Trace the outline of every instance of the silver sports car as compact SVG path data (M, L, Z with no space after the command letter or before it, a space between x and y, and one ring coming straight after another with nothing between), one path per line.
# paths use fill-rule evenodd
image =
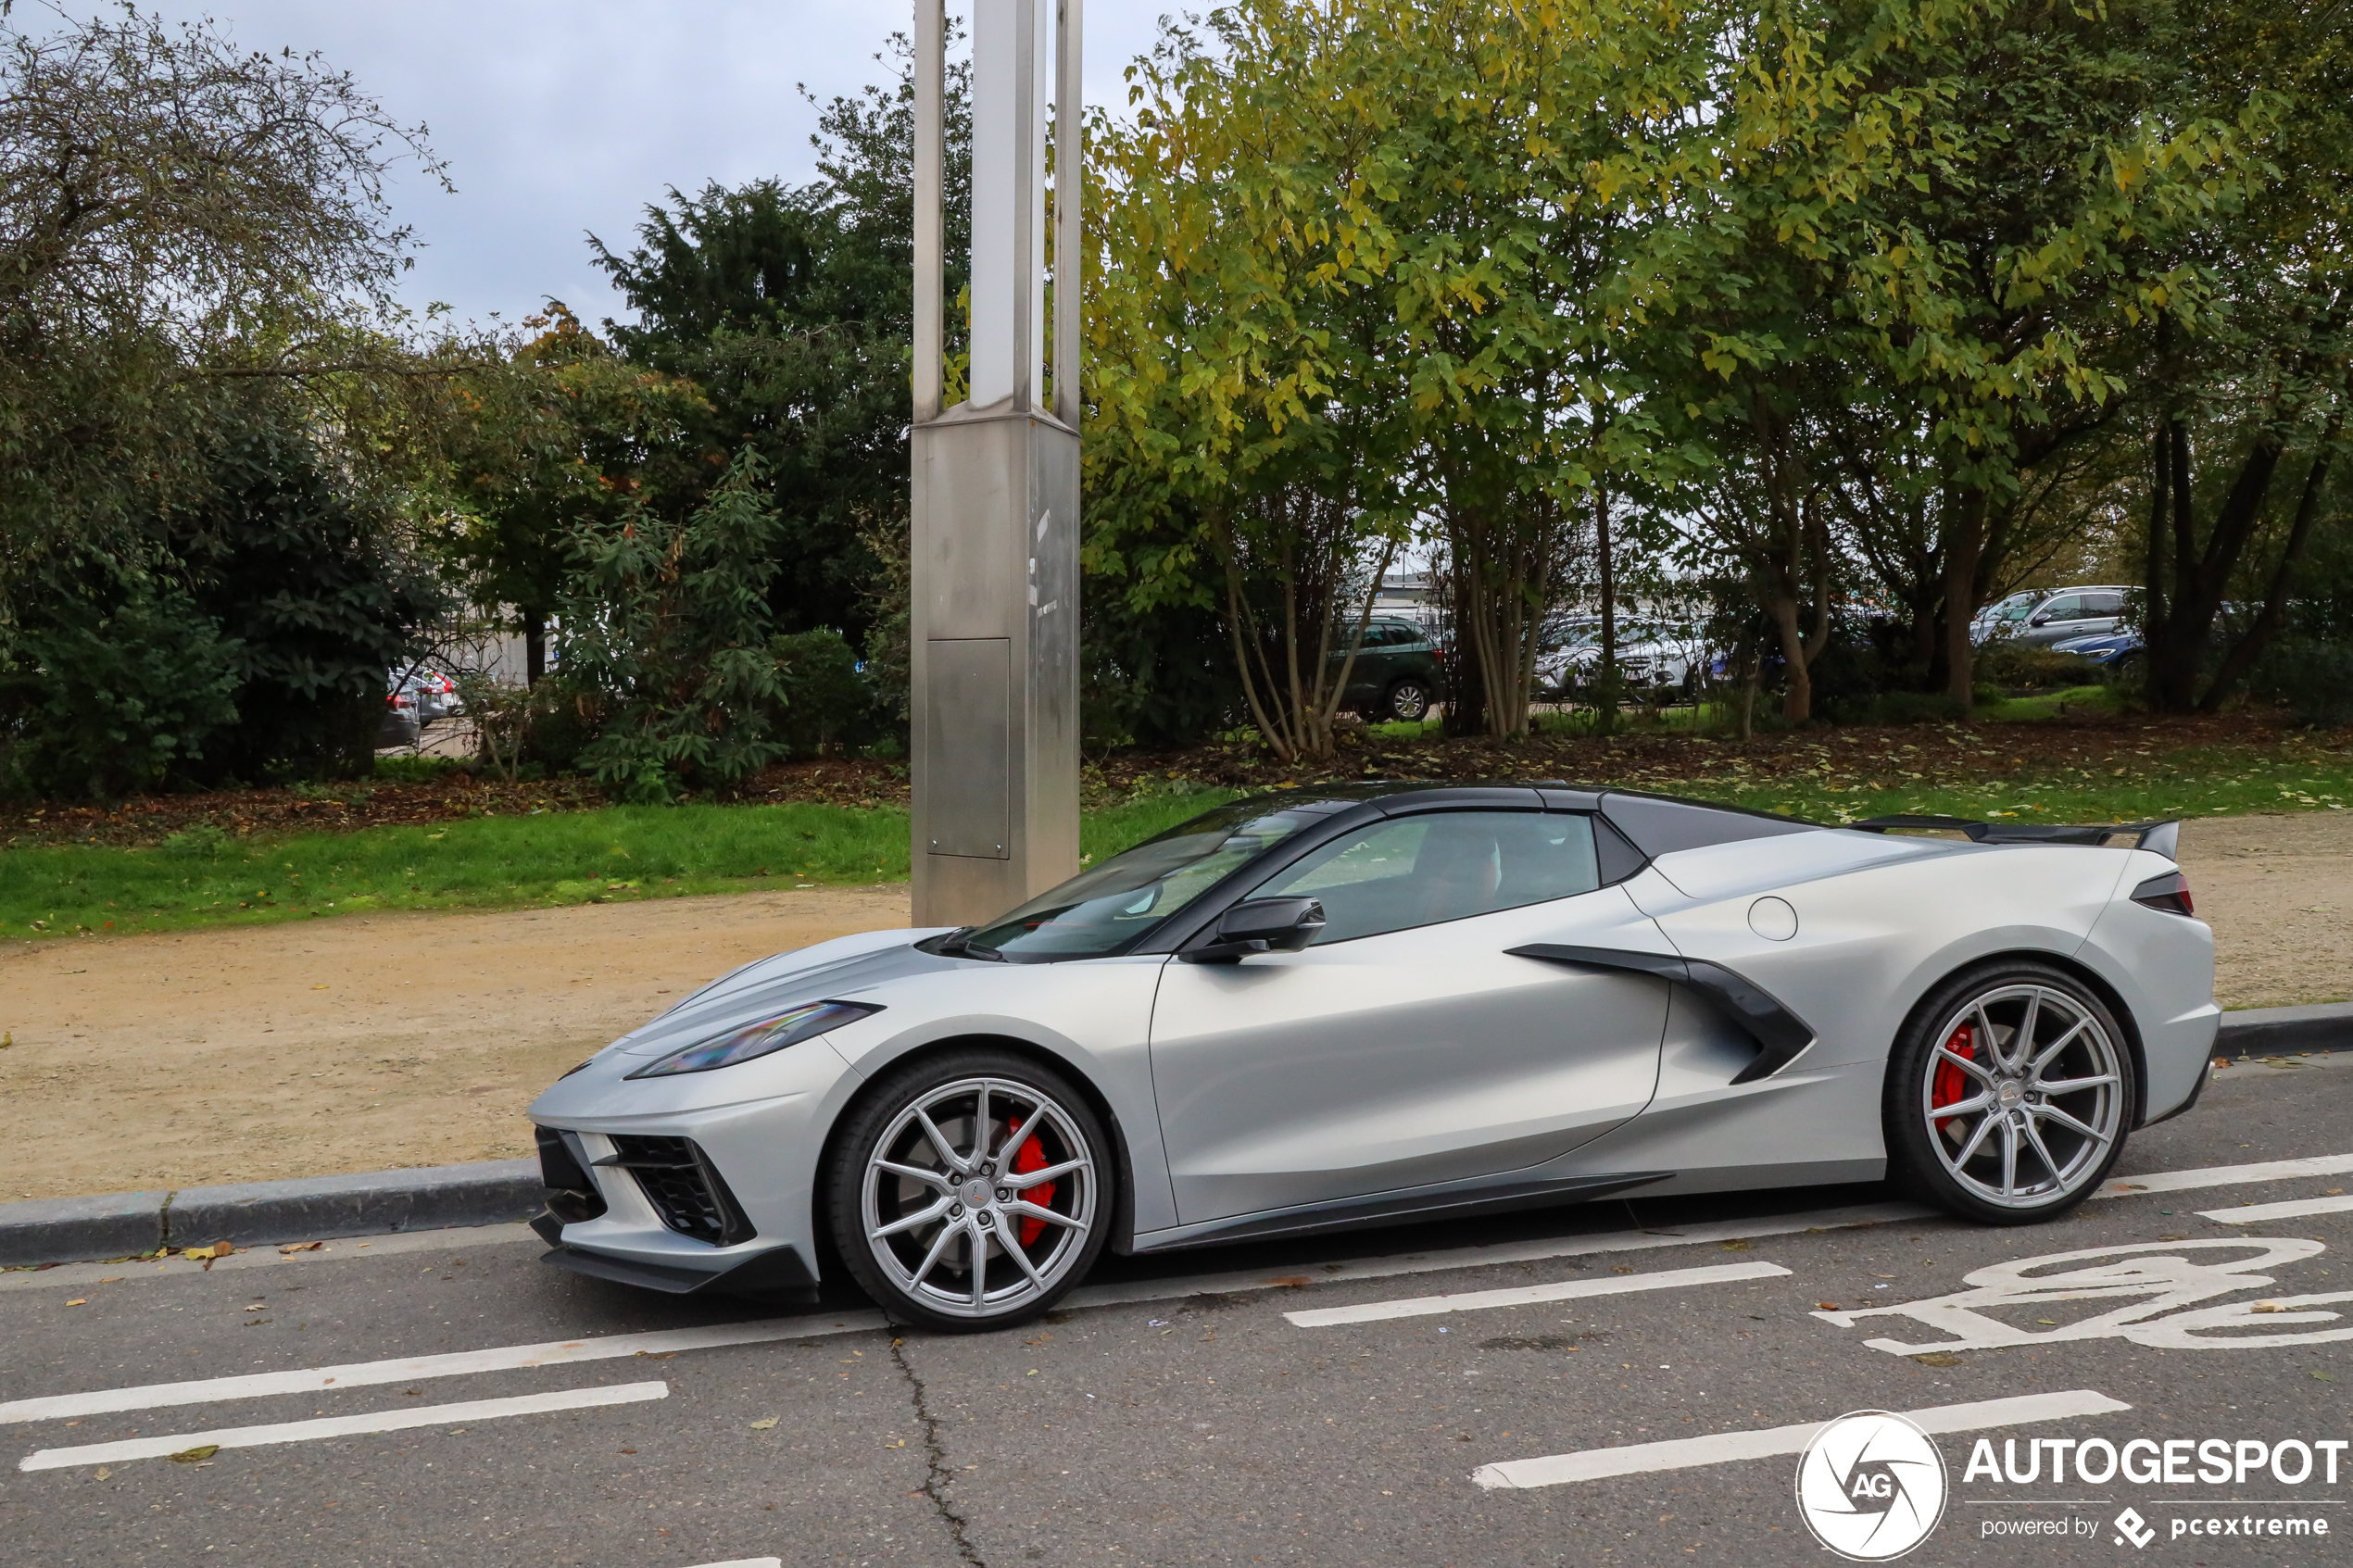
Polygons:
M2186 1110L2199 1095L2216 1027L2211 939L2172 860L2175 824L2008 828L1941 818L1888 818L1845 829L1636 793L1547 785L1365 785L1266 795L1220 807L1114 858L984 927L853 935L755 962L717 981L569 1073L535 1103L555 1264L663 1290L805 1296L833 1259L895 1318L950 1330L1007 1325L1043 1311L1099 1257L1519 1209L1629 1192L1665 1195L1895 1178L1957 1213L2006 1224L2062 1213L2102 1181L2132 1130Z

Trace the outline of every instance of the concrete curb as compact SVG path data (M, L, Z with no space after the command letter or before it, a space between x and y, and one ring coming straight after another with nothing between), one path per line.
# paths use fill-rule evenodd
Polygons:
M2224 1013L2212 1054L2219 1058L2271 1055L2291 1052L2353 1050L2353 1004L2338 1003L2310 1006L2243 1010Z
M282 1181L216 1185L0 1204L0 1267L101 1260L223 1241L241 1246L509 1223L529 1219L542 1209L544 1193L536 1160L518 1160ZM2353 1049L2353 1003L2239 1010L2225 1013L2213 1048L2218 1059Z
M517 1160L353 1174L0 1204L0 1266L93 1261L225 1241L239 1246L509 1223L529 1219L544 1207L544 1190L536 1160Z

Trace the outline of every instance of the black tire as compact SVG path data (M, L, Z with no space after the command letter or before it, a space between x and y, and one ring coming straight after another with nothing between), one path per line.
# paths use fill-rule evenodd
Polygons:
M1966 1218L1996 1224L2032 1224L2065 1214L2098 1188L2122 1151L2138 1106L2136 1071L2128 1037L2103 999L2072 974L2052 963L2020 958L1974 966L1943 982L1913 1012L1891 1054L1883 1092L1883 1121L1892 1177L1921 1198ZM2020 1029L2032 1031L2021 1049Z
M1383 705L1389 718L1396 721L1419 722L1427 718L1433 701L1429 686L1418 678L1406 676L1391 684L1385 696Z
M1064 1075L1026 1057L1000 1049L971 1047L920 1060L887 1073L850 1109L837 1133L824 1174L827 1216L837 1252L852 1277L892 1320L947 1332L976 1332L1025 1323L1044 1312L1087 1275L1106 1242L1114 1213L1116 1161L1101 1119ZM937 1112L931 1122L949 1147L935 1142L920 1118ZM1036 1181L1038 1170L1065 1172L1049 1182Z

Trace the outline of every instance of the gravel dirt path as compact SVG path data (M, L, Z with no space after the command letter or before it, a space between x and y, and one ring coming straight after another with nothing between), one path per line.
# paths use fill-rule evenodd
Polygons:
M515 1157L531 1149L523 1107L557 1073L688 990L746 960L853 931L904 925L910 918L904 884L499 912L370 916L212 932L8 945L0 954L0 1026L14 1041L0 1056L0 1145L11 1152L0 1198L37 1198ZM2353 812L2202 820L2184 827L2182 856L2201 913L2218 931L2221 997L2227 1007L2273 1006L2353 997Z
M910 914L904 884L512 911L347 917L277 926L11 945L0 956L0 1026L15 1042L0 1054L0 1147L9 1150L0 1200L512 1158L532 1149L522 1109L555 1075L709 979L761 956L857 931L906 925Z

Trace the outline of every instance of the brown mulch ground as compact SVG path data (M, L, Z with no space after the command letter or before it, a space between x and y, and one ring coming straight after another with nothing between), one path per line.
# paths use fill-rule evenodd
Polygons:
M1674 734L1631 734L1607 739L1547 734L1507 743L1480 737L1405 741L1357 732L1344 734L1331 760L1285 765L1254 743L1223 743L1170 752L1124 751L1088 759L1083 769L1088 804L1109 804L1174 779L1236 788L1379 778L1449 780L1558 778L1667 788L1734 767L1756 784L1800 775L1884 772L1892 756L1928 778L2033 776L2136 762L2175 751L2297 744L2341 751L2353 745L2353 734L2317 737L2246 713L2166 719L2087 713L2052 721L1814 728L1757 734L1749 741ZM613 802L590 781L573 778L512 784L459 771L428 784L359 783L140 797L116 806L17 806L0 815L0 847L75 842L147 844L202 822L231 833L342 831L477 816L595 809ZM750 802L809 802L857 807L906 805L909 786L904 762L830 758L776 765L760 775L739 798Z

